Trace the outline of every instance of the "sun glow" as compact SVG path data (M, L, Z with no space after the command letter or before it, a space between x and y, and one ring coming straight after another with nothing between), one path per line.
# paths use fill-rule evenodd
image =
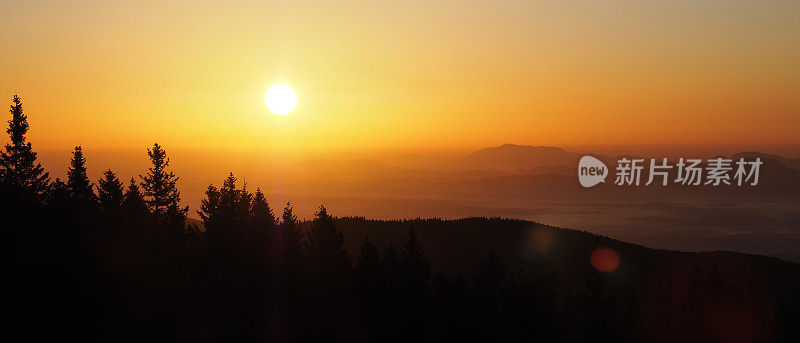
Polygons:
M275 84L268 89L265 95L265 102L269 111L277 115L284 116L294 111L297 106L297 94L289 85L283 84Z

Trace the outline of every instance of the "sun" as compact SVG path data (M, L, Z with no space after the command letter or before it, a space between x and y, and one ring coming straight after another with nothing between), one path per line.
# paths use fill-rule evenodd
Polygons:
M295 110L297 106L297 94L288 84L275 84L268 89L265 95L265 102L269 111L277 115L281 115L282 116L287 115Z

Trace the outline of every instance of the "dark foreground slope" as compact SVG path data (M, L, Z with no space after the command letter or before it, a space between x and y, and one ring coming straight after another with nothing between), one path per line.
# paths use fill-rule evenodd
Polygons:
M53 202L47 206L3 207L8 237L4 251L8 254L6 311L13 315L12 328L29 339L48 337L85 341L184 341L373 342L450 341L647 342L794 342L798 337L800 266L771 258L721 252L694 254L650 249L579 231L549 227L520 220L473 218L457 220L422 219L405 221L380 221L357 218L332 218L322 209L313 221L292 224L290 211L280 222L260 221L246 210L238 217L220 211L207 221L206 230L177 231L146 212L120 221L98 216L95 208ZM599 247L604 253L591 259Z
M601 274L607 288L600 293L610 296L619 307L614 315L624 321L625 330L637 330L640 338L649 341L670 341L701 337L708 341L769 341L781 335L776 332L799 326L798 297L800 293L800 265L769 257L720 251L693 253L652 249L581 231L548 226L527 221L495 218L467 218L456 220L422 219L399 221L370 220L361 218L339 218L336 225L343 231L347 250L357 257L359 246L367 237L379 247L384 248L403 239L406 231L414 228L433 270L452 275L462 275L468 278L481 273L481 263L490 252L497 253L510 274L526 274L530 257L546 260L553 271L552 275L558 300L566 309L591 288L596 267L603 268L601 259L595 267L590 261L593 252L611 250L619 256L619 266L613 271Z
M568 272L588 262L592 252L599 247L612 248L620 257L620 264L616 273L639 277L695 265L729 273L732 278L743 277L747 274L765 284L769 283L778 284L785 277L799 277L800 265L771 257L722 251L696 253L655 249L625 242L584 231L550 226L524 220L480 217L451 220L436 219L376 220L357 217L336 218L336 226L344 233L344 246L353 256L357 256L359 247L367 237L380 248L402 241L410 228L415 231L434 271L467 275L474 273L488 252L493 252L500 256L512 271L518 268L521 258L532 254L550 259L558 268ZM305 222L303 226L308 227L312 222ZM566 277L572 279L571 272Z

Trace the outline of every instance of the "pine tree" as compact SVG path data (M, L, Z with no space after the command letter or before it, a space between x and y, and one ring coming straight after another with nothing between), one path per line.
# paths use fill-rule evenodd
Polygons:
M321 262L332 261L343 258L346 254L343 248L343 236L342 232L337 230L332 217L327 212L325 206L320 206L319 211L315 213L315 217L313 221L308 235L309 253L310 257L315 260Z
M474 282L478 297L476 303L478 311L478 324L480 327L479 332L489 335L480 338L485 340L489 340L491 336L503 341L511 340L503 335L508 333L507 328L514 316L510 315L511 310L507 301L506 273L502 262L497 254L490 250L486 259L481 262L480 270L474 277Z
M9 128L5 131L10 135L11 143L6 145L4 151L0 152L0 180L3 187L25 198L38 199L47 191L49 182L49 174L44 171L40 163L36 163L36 153L32 151L31 143L26 141L25 136L29 129L27 117L23 112L21 99L15 93L10 110L13 118L8 122Z
M290 202L287 202L282 214L281 221L279 228L282 240L284 241L287 246L296 246L299 250L302 238L302 234L298 228L298 219L293 213L293 208Z
M403 270L403 274L405 281L405 286L410 288L414 292L424 292L428 289L428 285L431 278L431 272L429 264L423 252L415 231L413 227L408 231L408 237L404 244L400 257Z
M361 248L356 269L356 285L361 292L372 293L376 292L382 281L381 265L380 254L377 248L367 236Z
M200 210L196 211L203 221L209 236L217 239L219 232L216 227L219 220L218 215L221 204L221 195L219 189L212 185L209 185L205 193L207 197L201 201Z
M391 320L384 313L390 306L385 300L388 294L383 276L384 272L381 267L381 261L379 249L371 241L368 236L361 247L360 255L358 259L354 277L354 286L360 300L365 313L366 320L369 328L375 328L370 330L370 335L378 340L378 337L386 330L379 329L380 325L386 325L384 321Z
M66 183L57 178L50 184L45 195L45 202L47 206L51 209L58 208L63 208L67 206L71 203L71 198L69 189Z
M481 262L481 266L478 274L474 277L476 289L481 296L491 301L496 300L501 294L506 284L506 273L504 265L497 254L492 250L490 250L485 260Z
M269 232L273 231L275 226L275 217L271 209L263 192L258 188L252 199L252 203L250 209L250 214L252 226L256 229L261 230L266 230Z
M399 336L405 334L408 330L407 324L401 320L407 313L408 299L407 290L404 286L403 270L399 252L394 242L390 242L381 257L382 287L383 296L379 296L376 302L382 307L379 338L391 337L391 340L399 341Z
M252 214L253 195L247 191L247 185L245 180L243 183L242 189L238 191L239 193L239 198L237 204L237 212L238 216L237 220L240 220L243 225L247 224L248 222L252 222L251 214ZM236 180L231 172L229 178Z
M87 175L87 170L85 164L86 160L83 154L81 146L76 146L73 155L68 172L68 179L67 184L69 188L72 199L77 202L83 204L89 204L96 201L96 197L93 191L93 186Z
M131 178L127 189L124 194L123 207L126 225L130 227L139 227L145 223L149 213L148 208L136 182L135 178Z
M131 178L128 186L125 192L124 196L123 205L126 209L138 211L141 214L146 215L148 210L147 205L142 195L136 182L135 178Z
M399 252L394 243L390 242L386 249L384 251L381 258L381 264L387 279L386 281L391 285L396 286L398 285L400 279L401 269L401 261L399 256Z
M110 210L119 207L121 207L125 199L124 188L122 184L113 171L109 169L104 172L104 178L98 181L98 196L102 210Z
M184 207L180 207L180 193L177 188L177 181L180 179L171 171L167 171L170 162L161 146L155 143L152 149L148 149L147 151L153 167L149 168L147 175L141 176L143 192L145 197L145 202L157 223L161 224L165 224L182 230L185 223L186 215L188 211L188 206Z
M104 172L104 178L98 181L98 196L101 213L108 224L116 225L121 223L122 219L122 210L125 199L124 188L122 183L110 169Z
M543 311L553 311L556 305L554 301L559 283L559 279L558 274L551 260L538 253L531 252L523 255L520 259L521 263L519 273L516 279L517 286L521 287L525 291L523 296L528 296L532 297L531 302L537 304L539 309ZM550 316L550 312L545 315Z
M513 310L514 316L513 321L523 336L538 335L544 341L559 341L559 333L551 329L558 326L559 317L574 321L578 319L570 310L559 315L558 306L558 300L559 280L558 273L551 260L538 252L532 251L521 255L518 272L513 278L509 278L509 291L514 300ZM572 334L578 334L579 330L574 330ZM576 342L578 337L572 337Z
M288 201L282 215L280 224L278 227L278 236L276 249L281 257L279 260L284 261L285 266L291 270L297 268L303 258L302 233L298 227L298 219L293 213L293 208Z
M255 194L249 194L244 188L243 191L246 195L245 200L249 201L247 220L246 241L252 259L265 261L277 255L275 238L277 237L276 222L274 215L263 192L258 188Z
M364 242L361 247L360 252L360 256L358 260L358 264L357 269L359 273L370 274L380 269L380 254L377 248L374 243L373 244L367 235Z
M165 213L163 222L170 231L174 233L186 233L189 229L186 224L187 214L188 210L188 206L180 207L179 202L173 202L168 205Z
M413 227L408 230L408 236L400 252L400 269L397 306L399 315L398 321L402 327L414 328L411 330L397 332L403 341L416 341L423 340L426 323L429 319L430 301L430 287L431 271Z
M328 214L325 207L321 206L314 219L308 234L308 253L310 261L310 266L314 269L313 273L325 280L320 280L324 282L333 281L344 282L349 276L352 268L349 257L344 247L343 235L341 231L336 229L333 218Z
M200 210L196 212L202 219L210 236L215 239L228 241L230 243L234 240L238 240L242 239L243 229L249 218L251 197L245 189L239 190L235 187L236 179L231 172L228 178L223 182L223 186L218 189L210 184L206 192L206 199L202 199Z

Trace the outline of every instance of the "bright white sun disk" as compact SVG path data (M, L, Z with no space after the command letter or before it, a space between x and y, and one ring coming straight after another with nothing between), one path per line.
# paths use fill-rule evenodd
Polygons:
M297 106L297 94L291 87L285 84L275 84L268 89L265 95L265 103L270 112L281 116L286 115L294 111Z

